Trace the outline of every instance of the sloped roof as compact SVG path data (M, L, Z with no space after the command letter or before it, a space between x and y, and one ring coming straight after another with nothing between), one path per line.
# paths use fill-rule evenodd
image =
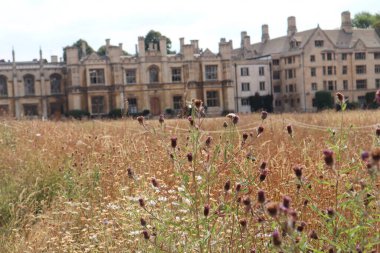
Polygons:
M325 34L330 38L337 48L353 48L358 41L359 40L361 40L365 45L367 47L371 48L380 47L380 39L374 29L354 29L353 28L352 33L346 33L342 30L338 29L334 30L324 30Z

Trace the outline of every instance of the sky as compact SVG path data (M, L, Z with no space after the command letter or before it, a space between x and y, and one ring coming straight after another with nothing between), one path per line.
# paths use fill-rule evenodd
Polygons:
M375 13L380 13L380 0L320 0L316 1L298 0L277 0L251 1L236 0L230 1L220 0L75 0L1 0L2 8L0 19L0 58L7 61L12 59L12 47L16 55L16 61L28 61L39 57L39 48L43 50L43 57L49 60L52 54L62 58L62 49L66 46L71 45L79 39L84 39L96 50L105 44L105 39L110 38L112 46L123 42L123 49L130 53L135 53L135 46L138 36L144 36L152 29L158 31L172 40L172 50L179 50L179 38L184 37L186 45L193 39L199 40L199 47L204 49L209 48L212 52L217 52L220 39L232 40L234 49L240 46L240 31L247 31L252 43L259 42L261 38L261 24L268 24L270 37L274 38L286 35L288 16L295 16L298 31L308 30L319 26L323 29L330 29L339 28L341 23L341 12L349 10L353 19L355 14L364 11Z

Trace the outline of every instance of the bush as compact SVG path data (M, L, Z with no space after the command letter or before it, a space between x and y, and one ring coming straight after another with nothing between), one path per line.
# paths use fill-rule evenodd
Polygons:
M175 112L172 108L166 108L165 110L165 114L172 116L176 113Z
M90 115L91 114L87 111L83 110L71 110L67 112L66 116L68 117L72 117L76 119L82 119L84 117L89 117Z
M334 103L333 98L331 95L331 92L327 91L317 91L315 94L315 100L316 106L318 110L326 109L330 109L333 108Z
M108 116L113 119L120 118L123 116L123 110L119 108L115 109L114 109L109 112Z
M273 110L273 96L271 95L260 96L259 93L257 93L253 96L249 97L250 99L250 101L251 111L255 112L256 111L265 110L268 112L272 112Z
M365 95L366 102L368 109L376 109L380 106L375 102L375 96L376 92L367 92Z
M141 114L143 115L141 116L148 116L150 114L150 110L148 109L144 109Z

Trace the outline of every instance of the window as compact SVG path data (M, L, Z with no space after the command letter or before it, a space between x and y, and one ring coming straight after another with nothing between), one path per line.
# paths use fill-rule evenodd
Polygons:
M375 83L376 89L379 89L380 87L380 79L375 79Z
M24 114L26 116L38 116L38 108L37 104L23 104Z
M249 76L249 69L247 67L243 67L239 70L241 70L241 76Z
M9 111L9 106L7 105L0 105L0 116L4 116L8 115Z
M241 105L244 106L250 106L250 103L249 98L241 98Z
M129 98L127 99L128 103L128 113L136 113L138 112L137 107L137 99L135 98Z
M25 95L33 95L35 94L34 77L33 75L29 75L29 74L24 76L24 85Z
M322 55L322 60L325 61L325 54L324 53L320 54Z
M275 59L272 61L274 66L280 65L279 64L279 59Z
M356 53L355 54L355 60L365 60L366 59L366 55L365 52L358 52Z
M311 88L313 91L317 91L318 90L317 83L313 83L311 84Z
M149 69L149 79L150 83L155 83L159 82L159 74L158 67L154 66L151 66Z
M172 68L172 82L181 82L181 68Z
M347 53L342 53L341 55L341 59L344 61L347 60Z
M359 79L361 80L356 80L356 88L359 89L367 89L367 80L365 79Z
M287 79L291 79L296 76L294 75L293 77L293 70L291 69L287 70L286 71L287 75Z
M105 112L104 109L104 96L95 96L91 97L91 102L92 114L100 114Z
M346 75L347 73L347 66L345 65L343 66L342 67L342 75Z
M375 73L378 74L380 73L380 65L375 65Z
M333 66L328 66L327 71L327 75L333 75Z
M312 76L316 76L316 68L314 67L313 66L310 70L311 77Z
M326 68L327 67L323 66L323 75L326 75Z
M310 55L310 62L315 62L315 55Z
M126 83L128 84L132 84L136 83L136 69L126 69Z
M333 81L328 81L328 90L331 91L335 90L334 83Z
M294 91L293 88L293 84L289 84L289 92L293 92Z
M281 93L281 85L274 85L273 88L274 93Z
M280 71L273 71L273 79L275 80L279 80L280 78Z
M7 78L4 76L0 76L0 96L6 96L8 95L7 88Z
M327 53L326 56L328 61L331 61L332 59L332 53Z
M173 96L173 109L176 110L180 110L182 107L182 96L178 95L177 96Z
M282 102L281 104L281 100L275 100L275 106L277 107L281 106Z
M374 59L380 59L380 52L375 52L374 55Z
M343 90L348 90L348 80L343 80Z
M366 65L357 65L356 68L356 74L366 74Z
M287 64L292 64L292 57L287 57Z
M218 107L219 105L219 96L218 91L207 91L206 94L207 102L207 106L210 107Z
M89 70L90 76L90 84L105 84L104 77L104 69L91 69Z
M324 41L322 40L315 40L315 47L323 47L324 43Z
M312 105L313 107L317 107L316 99L314 97L312 100Z
M264 67L259 67L259 76L264 76Z
M250 89L250 83L248 83L244 82L246 83L241 83L242 91L249 91Z
M217 65L206 65L205 68L205 80L217 80L218 77L217 72Z
M265 83L266 82L263 81L259 82L260 90L260 91L264 91L265 89Z
M51 94L60 94L61 92L61 80L62 80L60 75L56 74L52 74L50 77L50 82Z

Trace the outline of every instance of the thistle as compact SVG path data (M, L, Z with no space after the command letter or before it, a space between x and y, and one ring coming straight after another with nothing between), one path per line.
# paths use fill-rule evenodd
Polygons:
M278 246L280 246L282 242L281 239L280 235L278 231L279 230L275 230L272 234L271 236L272 238L273 245Z
M333 156L333 152L334 151L330 150L327 149L323 151L324 159L326 165L328 166L332 166L334 162Z
M177 137L171 137L171 146L174 150L176 148L177 144Z
M266 111L262 111L261 114L261 119L264 120L267 118L268 114Z

